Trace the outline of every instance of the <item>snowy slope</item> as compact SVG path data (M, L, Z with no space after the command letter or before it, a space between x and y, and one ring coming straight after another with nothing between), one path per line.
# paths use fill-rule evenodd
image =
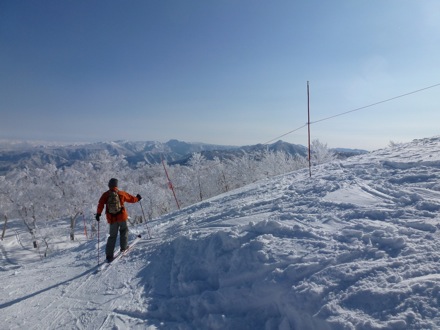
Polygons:
M257 183L165 216L147 224L154 239L148 240L146 226L132 228L133 233L142 233L144 238L132 252L104 272L96 274L96 241L86 241L53 254L39 263L20 258L15 236L2 242L0 313L2 329L426 329L440 328L440 235L438 229L440 215L440 138L429 138L314 168L312 179L305 170Z

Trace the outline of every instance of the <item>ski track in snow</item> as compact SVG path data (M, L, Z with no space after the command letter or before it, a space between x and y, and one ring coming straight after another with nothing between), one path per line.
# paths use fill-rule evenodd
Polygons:
M399 145L350 159L314 167L312 179L308 177L308 169L265 180L169 214L148 223L153 239L149 240L146 228L141 226L132 229L144 237L131 252L106 271L96 274L96 241L88 241L66 250L57 252L40 262L18 262L13 244L2 246L3 292L0 299L0 308L4 329L332 329L434 329L440 327L440 243L438 229L440 206L440 138L430 138Z

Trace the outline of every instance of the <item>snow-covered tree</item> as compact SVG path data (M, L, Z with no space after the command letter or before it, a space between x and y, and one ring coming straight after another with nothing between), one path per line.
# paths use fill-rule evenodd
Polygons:
M201 155L201 153L194 153L189 161L189 165L191 172L192 176L195 180L194 181L194 188L197 192L199 201L202 201L204 198L204 186L203 181L207 181L206 170L206 166L207 162L204 156Z
M3 240L7 229L7 225L9 216L12 212L13 208L13 200L10 194L11 190L11 182L6 179L6 176L0 176L0 219L4 219L4 221L1 232L1 239Z
M327 146L327 144L322 143L318 140L317 139L312 141L311 146L311 150L312 164L317 165L329 162L335 159L335 155Z
M58 168L51 164L38 168L15 169L0 178L0 217L6 219L14 216L22 219L28 229L34 247L39 249L42 242L46 247L45 254L50 244L50 221L64 219L71 239L75 239L76 222L82 216L96 212L96 205L101 194L108 189L107 183L112 176L119 180L120 188L132 194L140 193L143 197L142 204L144 211L136 204L130 207L130 215L134 220L145 217L147 221L175 210L180 206L186 206L249 184L262 179L296 170L307 166L306 158L268 150L260 153L244 153L226 160L208 160L199 153L193 155L187 166L180 165L166 166L169 182L163 164L138 164L135 168L131 168L123 157L113 156L107 151L96 153L86 161L78 161L69 166ZM315 139L312 144L313 163L318 164L333 160L335 155L325 145ZM170 183L174 189L170 191Z

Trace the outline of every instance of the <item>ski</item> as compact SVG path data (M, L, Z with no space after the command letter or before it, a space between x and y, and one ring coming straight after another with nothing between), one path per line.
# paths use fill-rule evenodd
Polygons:
M100 265L97 271L97 273L100 272L102 272L109 268L109 267L120 259L127 254L132 250L136 243L138 243L141 238L142 238L140 234L139 234L129 245L127 249L121 252L122 251L118 251L115 255L112 261L110 262L105 261L102 265Z
M122 252L119 252L110 263L108 263L109 265L113 264L118 260L124 256L129 253L129 252L134 246L141 238L141 235L138 235L135 239L135 240L131 242L127 249Z

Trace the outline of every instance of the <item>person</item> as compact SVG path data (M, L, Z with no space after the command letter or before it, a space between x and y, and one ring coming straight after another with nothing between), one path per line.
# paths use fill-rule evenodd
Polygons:
M122 252L128 248L128 228L127 224L128 214L126 208L124 207L124 203L134 203L138 202L143 198L138 194L133 196L126 192L118 189L118 180L114 178L111 178L108 184L109 190L103 193L99 200L95 217L98 222L100 218L105 205L106 209L106 219L110 226L109 231L109 235L106 246L106 261L111 262L114 257L114 253L118 232L120 233L120 248ZM116 192L115 196L119 197L116 212L110 213L115 208L109 202L112 192Z

